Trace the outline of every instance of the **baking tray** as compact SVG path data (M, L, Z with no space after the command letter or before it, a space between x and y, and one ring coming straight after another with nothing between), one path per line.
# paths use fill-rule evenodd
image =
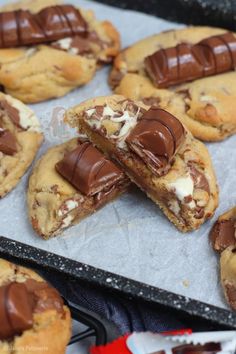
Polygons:
M235 0L226 0L222 1L212 0L152 0L145 1L141 0L96 0L96 1L126 9L130 9L143 12L170 20L171 21L176 21L182 23L198 25L210 26L227 28L227 29L236 31L236 23L235 19L236 13L236 4Z
M88 283L92 286L102 289L106 291L118 293L119 295L142 301L165 308L172 313L178 313L179 317L187 318L192 315L195 318L211 325L213 329L223 328L228 329L236 329L236 313L230 310L226 310L170 292L108 272L49 252L18 242L2 236L0 236L0 257L21 264L33 267L37 270L55 272L55 274L61 274L68 282L70 277L77 280L80 284Z
M209 245L207 236L213 220L203 225L201 229L192 234L184 235L179 233L175 238L176 230L161 213L155 205L136 189L132 195L128 193L82 222L78 225L67 230L63 236L45 242L34 234L26 216L27 209L25 195L29 172L22 179L17 188L13 191L0 202L1 225L0 234L5 235L13 241L1 239L1 253L7 257L14 256L16 261L21 263L25 260L31 265L51 269L87 282L91 282L95 286L99 286L130 296L150 302L154 305L161 305L189 314L198 316L222 325L235 327L235 315L226 308L219 282L217 265L218 261ZM32 106L42 123L46 136L46 140L40 151L39 156L49 147L71 138L71 133L61 121L61 116L65 109L93 96L103 95L111 93L106 81L109 68L103 68L89 84L82 87L59 99L52 100L38 104ZM154 17L139 13L120 10L89 1L80 0L78 5L90 9L94 9L98 18L103 19L110 19L120 31L124 48L141 38L162 30L167 30L179 25L158 19ZM218 152L214 162L218 168L218 179L227 198L222 198L216 216L233 205L235 197L234 178L235 159L233 153L235 146L234 136L223 142L209 146L211 154ZM191 284L192 295L187 294L187 287L183 288L183 280L189 280L187 276L186 267L183 262L184 256L191 263L195 276ZM218 296L216 307L203 303L211 300L210 296L212 287L217 288ZM181 244L181 253L168 258L167 241L172 249ZM166 272L167 276L171 277L171 287L165 288L164 283L165 278L161 278L165 264L169 267ZM141 227L146 214L147 221L154 229L153 233L144 232ZM230 152L227 157L231 162L229 171L224 170L221 163L225 158L225 149ZM203 282L207 283L205 299L199 297L194 300L190 300L184 296L193 298L195 294L202 294ZM212 269L208 274L204 268L207 264L209 256L213 263ZM119 233L116 238L114 225L120 217ZM196 261L205 270L201 273L192 260ZM176 295L181 293L178 288L172 287L176 283L183 291L182 296ZM181 274L172 262L177 259ZM153 275L157 273L161 269L158 276L159 285ZM227 184L227 177L230 172L233 176ZM124 207L131 205L130 212L126 212ZM109 219L107 225L103 225L103 220L107 220L108 213ZM153 259L149 269L146 261ZM77 0L70 0L70 3L78 4ZM17 242L24 242L31 246L22 245ZM54 252L59 255L53 255L44 251ZM160 231L163 225L166 232ZM194 250L190 247L194 241ZM201 243L205 249L200 249ZM60 252L57 250L60 243ZM211 277L212 282L207 281ZM121 246L122 241L123 245L124 251ZM162 287L167 290L158 289ZM137 208L142 204L142 208ZM89 264L94 267L84 265Z

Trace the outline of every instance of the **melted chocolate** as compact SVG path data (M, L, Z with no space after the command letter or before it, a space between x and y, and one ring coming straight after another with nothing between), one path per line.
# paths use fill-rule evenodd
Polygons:
M224 34L210 37L205 39L194 45L185 43L181 43L174 47L159 50L153 54L145 58L145 67L147 72L155 85L161 88L163 88L204 77L234 70L236 66L236 39L232 33L229 32Z
M210 196L210 189L208 181L204 174L198 170L193 166L191 166L190 169L190 174L194 182L194 186L196 189L200 189L206 191Z
M82 193L88 196L92 196L100 192L108 189L119 182L124 179L124 173L118 168L90 143L88 142L84 142L72 151L66 154L62 160L56 164L56 170L77 189Z
M83 18L79 10L71 5L57 5L44 8L39 13L35 14L30 13L28 10L18 10L0 13L0 48L5 48L38 44L41 43L45 43L77 35L87 35L87 24Z
M185 135L185 131L180 121L169 113L156 107L152 107L143 114L135 127L131 132L127 138L126 141L129 147L146 163L153 173L159 176L167 172L170 167L170 165L177 150L184 140Z
M32 279L28 279L25 283L20 283L12 282L4 286L0 287L0 340L12 339L14 336L22 334L24 331L33 327L33 317L34 313L39 313L51 309L55 309L58 313L63 313L63 301L56 289L50 287L48 283L44 282L38 282Z
M14 155L17 151L17 141L14 135L8 130L4 130L0 129L0 151L5 154L8 155Z
M225 249L230 246L236 246L236 220L230 219L228 220L218 220L214 225L211 231L210 236L213 248L217 251L221 252Z
M76 36L71 38L71 42L70 45L69 50L71 50L72 49L77 51L77 52L73 54L79 54L81 55L91 53L92 51L88 40L79 36ZM69 49L64 49L58 42L54 42L56 43L52 43L51 46L57 49L58 49L66 51Z

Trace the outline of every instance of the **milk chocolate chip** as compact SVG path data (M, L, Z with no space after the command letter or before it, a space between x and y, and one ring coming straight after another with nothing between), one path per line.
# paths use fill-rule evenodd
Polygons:
M194 45L185 43L181 43L173 47L156 51L155 53L145 58L144 64L147 72L154 84L158 87L163 88L204 77L234 70L236 66L236 39L233 34L233 33L229 32L224 34L210 37L205 39Z
M17 109L11 105L5 100L1 100L0 103L0 110L4 111L15 125L19 127L20 127L20 117L18 109Z
M15 137L9 130L5 130L0 128L0 151L5 154L8 155L14 155L17 151L17 142Z
M228 220L218 220L214 225L211 231L210 236L213 248L217 251L221 252L225 249L230 246L236 246L236 220L230 219Z
M184 140L185 132L183 126L179 120L169 113L156 107L152 107L143 114L135 127L131 132L127 138L126 141L129 147L146 163L153 173L159 176L167 172L170 167L170 165L177 150Z
M85 142L72 151L66 154L62 160L56 164L56 170L77 189L82 193L88 196L91 196L104 190L111 187L119 181L124 179L124 173L118 168L100 152L89 142Z

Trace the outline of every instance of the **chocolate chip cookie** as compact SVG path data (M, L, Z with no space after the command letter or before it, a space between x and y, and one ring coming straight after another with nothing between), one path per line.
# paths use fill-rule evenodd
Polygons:
M67 345L71 335L71 318L69 309L65 306L61 297L55 288L50 285L34 272L28 269L0 259L0 354L8 354L15 353L22 354L26 352L31 354L36 352L40 354L65 354Z
M0 83L6 92L26 103L37 102L64 95L73 89L86 83L92 79L96 71L100 66L111 62L118 53L120 46L119 34L109 21L100 21L96 20L92 11L84 11L71 5L55 5L55 1L51 1L54 6L50 6L50 2L38 2L31 1L10 6L11 12L5 12L5 7L0 14L1 28L0 53Z
M147 38L124 50L116 57L109 81L115 92L129 98L142 101L146 104L153 105L163 108L175 115L185 124L195 137L205 141L216 141L224 139L236 132L236 120L235 115L236 103L236 75L235 71L236 61L236 38L234 34L218 28L200 27L189 27L183 29L167 31Z
M220 253L221 282L223 287L226 298L229 304L232 308L236 310L236 206L219 217L212 229L210 235L212 246L214 250Z
M42 237L47 239L60 233L66 228L78 222L85 217L91 214L127 190L129 182L123 172L113 163L87 141L82 142L77 139L73 139L65 143L51 148L46 153L36 164L29 180L28 199L29 218L35 231Z
M89 100L67 111L65 120L74 127L79 127L80 133L85 133L92 142L109 156L119 162L131 180L147 194L163 211L168 218L180 230L184 232L196 229L207 219L213 215L218 203L218 190L210 156L205 145L195 139L185 126L174 116L168 112L154 106L150 108L142 103L126 99L122 96L115 95L106 97L100 97Z
M15 187L32 162L43 140L43 135L41 131L39 122L33 111L18 100L8 95L0 93L0 198L4 197L5 195Z

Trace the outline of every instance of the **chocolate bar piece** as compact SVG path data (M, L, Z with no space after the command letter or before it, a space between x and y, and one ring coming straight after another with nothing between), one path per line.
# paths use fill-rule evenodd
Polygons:
M0 13L0 48L7 48L12 47L33 45L37 44L50 42L64 38L79 35L85 36L87 32L87 24L80 12L80 11L71 5L57 5L55 6L46 7L36 14L32 14L27 10L18 10Z
M0 128L0 151L5 154L8 155L14 155L17 151L17 142L16 138L9 130L5 130Z
M95 148L89 142L85 142L69 153L61 161L56 164L56 168L59 173L71 183L74 187L87 196L92 196L105 190L108 190L124 179L124 173L119 169L99 151Z
M73 139L62 144L55 146L48 150L37 163L29 180L28 201L30 219L33 227L37 233L45 239L58 235L66 228L75 224L96 211L128 190L130 183L124 172L92 145L88 140L83 142L77 139Z
M0 340L5 340L13 338L16 335L21 335L24 331L33 327L33 317L34 313L40 313L50 309L54 309L59 313L63 314L63 302L58 292L47 283L45 282L38 282L32 279L28 279L23 283L12 282L6 285L0 287Z
M108 97L99 97L85 102L73 108L66 113L66 120L73 126L79 126L80 132L86 134L93 143L107 155L119 162L130 179L148 195L164 212L171 221L182 231L186 231L196 229L208 218L212 215L217 205L218 191L210 157L206 147L192 136L177 118L165 111L156 107L149 108L140 102L136 102L126 99L122 96L115 95Z
M0 340L8 339L20 334L33 326L33 299L27 290L24 284L16 283L10 283L10 284L0 287Z
M181 43L174 47L158 50L153 54L145 58L144 63L147 72L156 87L165 88L174 85L180 84L184 82L194 80L212 75L214 75L233 70L235 70L236 64L236 38L233 33L229 32L224 34L214 36L204 39L198 43L193 45L185 43Z
M221 252L225 250L227 247L232 246L236 246L236 208L233 208L224 214L220 216L214 225L210 233L210 237L212 245L215 251Z
M184 140L185 135L185 131L183 126L179 120L169 113L160 108L153 107L144 113L133 130L130 133L126 140L130 148L140 156L147 164L154 174L159 175L163 174L163 172L168 170L178 148Z

